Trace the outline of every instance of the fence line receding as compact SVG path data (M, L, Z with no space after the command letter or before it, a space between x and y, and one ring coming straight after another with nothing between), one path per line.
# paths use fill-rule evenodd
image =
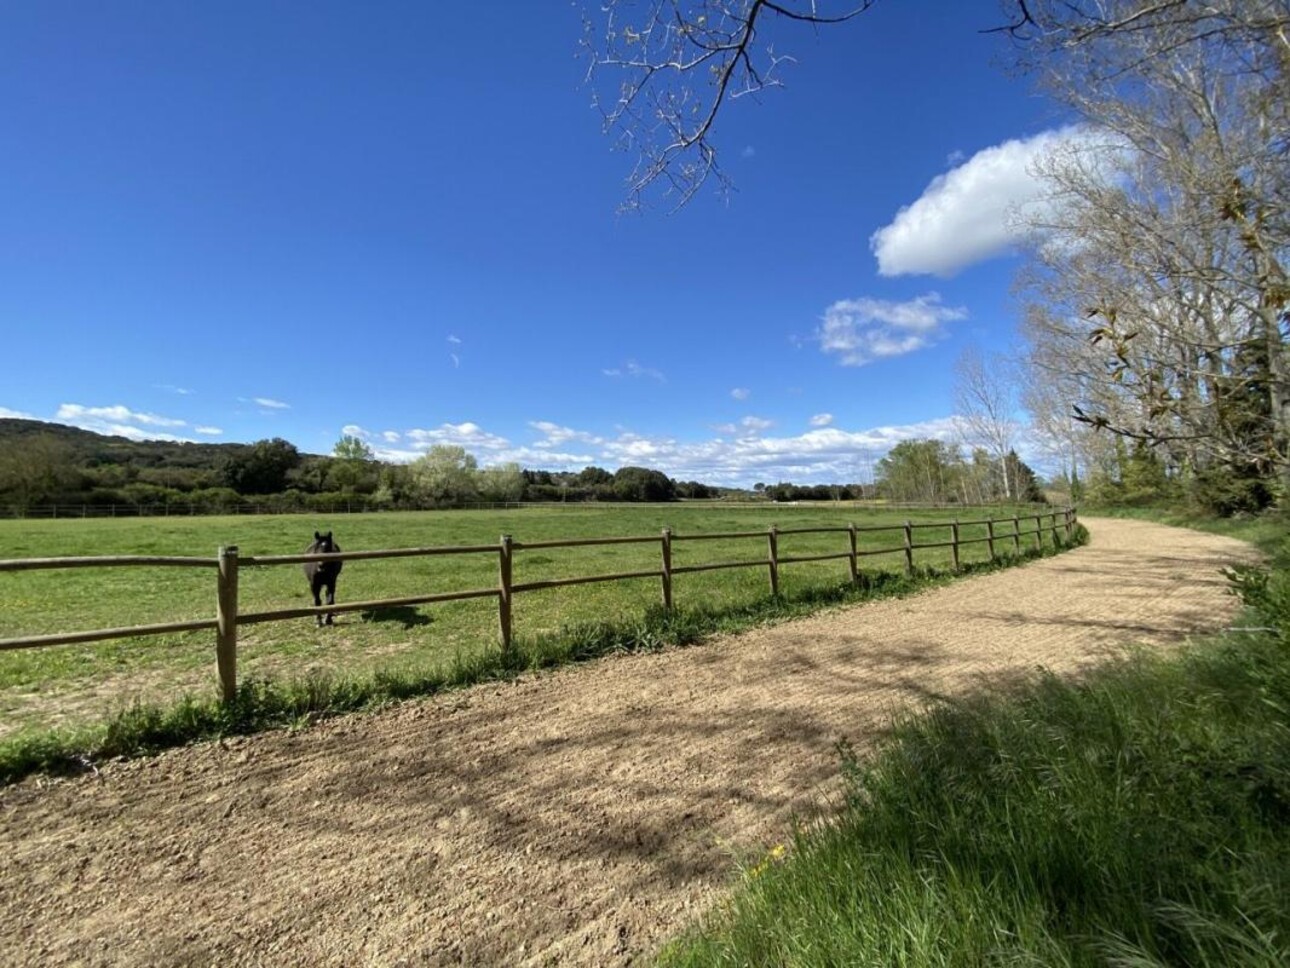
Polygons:
M0 572L60 568L148 566L213 568L217 574L215 618L0 639L0 651L192 631L216 630L216 663L224 700L233 700L237 690L237 628L246 625L339 613L496 597L500 646L508 651L513 645L512 612L515 593L602 582L642 579L659 579L663 608L673 609L673 580L676 575L742 568L767 568L770 594L779 595L779 570L782 565L846 559L850 581L859 582L861 558L903 554L906 574L913 574L915 551L950 547L952 568L959 571L961 546L988 543L990 561L996 559L996 542L1011 540L1014 554L1021 554L1022 539L1033 537L1035 549L1041 549L1047 532L1055 545L1072 537L1077 520L1074 507L1039 513L951 522L912 522L890 525L779 528L773 525L768 530L681 534L664 527L659 535L546 540L523 542L503 534L497 544L239 557L237 546L220 547L217 557L138 556L67 557L0 560ZM498 586L393 598L251 612L238 610L238 579L240 568L317 562L489 554L498 557ZM515 555L529 550L629 544L658 544L660 553L660 568L520 582L514 580ZM743 539L765 541L765 557L680 565L672 563L677 543ZM847 535L847 551L780 556L778 543L783 536L834 534ZM858 547L858 533L896 532L903 539L899 545L868 549ZM914 542L915 530L948 529L949 541ZM986 537L962 538L961 527L986 526ZM996 532L996 524L1012 525Z

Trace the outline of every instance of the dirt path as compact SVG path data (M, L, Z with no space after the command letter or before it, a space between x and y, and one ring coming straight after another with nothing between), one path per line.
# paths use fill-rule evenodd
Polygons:
M892 709L1036 667L1075 669L1129 640L1164 643L1223 624L1236 608L1218 569L1252 551L1234 540L1138 522L1091 520L1092 544L1074 552L904 599L849 608L685 650L613 659L406 705L386 714L337 720L309 730L206 745L107 768L96 778L26 784L0 792L0 965L323 964L621 964L636 960L702 912L729 881L733 862L783 839L793 812L808 812L837 782L836 740L845 735L860 750L872 743Z

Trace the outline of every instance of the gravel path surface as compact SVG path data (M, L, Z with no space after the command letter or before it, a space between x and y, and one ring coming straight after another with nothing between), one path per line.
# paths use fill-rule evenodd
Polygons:
M1090 518L1091 544L1072 552L899 600L860 605L682 650L610 659L404 705L385 714L343 718L297 733L280 732L177 750L150 759L108 765L97 777L30 781L0 792L0 965L332 964L637 964L707 908L729 882L734 865L785 838L793 814L807 815L837 788L836 742L845 736L859 751L873 744L893 710L1043 667L1073 671L1131 641L1165 645L1225 624L1237 608L1218 569L1255 554L1236 540L1140 522Z

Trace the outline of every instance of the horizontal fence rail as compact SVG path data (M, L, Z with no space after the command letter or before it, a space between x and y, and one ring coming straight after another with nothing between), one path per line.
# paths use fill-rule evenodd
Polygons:
M217 573L215 618L0 639L0 651L195 631L216 630L216 664L225 701L236 698L237 630L239 626L341 613L486 598L497 599L500 647L509 650L513 643L512 618L514 594L601 582L647 579L660 580L664 608L673 609L673 579L676 575L742 568L767 568L770 594L779 595L779 570L782 565L846 559L852 583L859 580L859 561L866 557L903 554L906 574L913 574L915 551L950 547L953 570L959 570L962 545L988 543L990 560L995 560L997 542L1011 542L1014 554L1021 553L1023 539L1034 538L1034 548L1041 549L1047 533L1055 546L1072 538L1078 517L1073 506L1055 510L965 521L915 522L887 525L813 527L684 534L664 528L659 535L564 539L522 542L504 534L496 544L240 557L236 546L223 546L215 558L176 556L119 556L39 558L0 560L0 573L38 569L143 566L213 568ZM498 556L498 586L365 601L249 612L238 609L238 579L240 568L308 563L479 554ZM660 546L660 568L519 582L514 581L515 555L526 550L653 544ZM673 565L672 551L677 542L756 540L765 542L765 558ZM779 538L811 534L846 534L848 551L780 556ZM902 534L902 544L874 549L858 548L857 534L884 532ZM948 530L949 540L914 542L915 531ZM986 537L962 538L961 527L986 527Z

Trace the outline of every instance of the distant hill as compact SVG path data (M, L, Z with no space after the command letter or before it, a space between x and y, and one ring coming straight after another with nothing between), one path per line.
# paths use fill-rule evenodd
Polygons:
M5 418L0 420L0 452L10 445L35 436L54 437L71 448L75 463L80 466L91 467L109 464L126 464L141 468L178 468L214 470L223 457L245 452L249 445L237 443L184 443L165 441L136 441L120 436L109 436L62 424L32 420Z

